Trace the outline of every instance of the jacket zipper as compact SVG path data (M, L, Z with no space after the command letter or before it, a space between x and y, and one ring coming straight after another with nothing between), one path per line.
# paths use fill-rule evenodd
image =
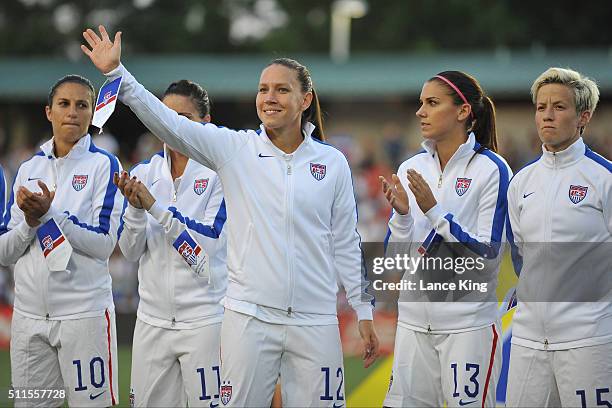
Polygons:
M554 208L552 193L556 190L557 168L557 161L556 154L553 152L553 165L552 176L548 184L549 188L548 187L546 198L544 202L547 204L547 208ZM544 227L545 234L543 242L546 254L543 257L545 263L549 263L545 260L550 259L550 244L552 235L551 226L552 211L546 211L545 224L545 229ZM549 344L547 336L547 323L545 317L548 307L548 302L540 302L541 306L541 313L544 338L543 342L545 349L548 349Z
M52 181L51 188L54 192L57 188L59 176L58 163L58 159L54 157L52 160Z
M166 282L168 290L167 291L169 309L169 314L171 318L171 327L174 327L176 322L176 309L174 301L174 283L173 279L174 273L169 269L173 268L172 261L171 263L172 255L168 252L170 252L168 244L163 246L165 252L164 257L166 261L166 265L161 265L163 270L165 274Z
M50 275L48 272L44 278L44 283L42 289L42 295L45 311L46 309L46 320L49 320L50 315L49 311L48 300L48 291L49 279ZM36 270L33 265L32 258L30 258L31 263L31 267L33 271Z
M50 274L46 274L44 279L45 283L43 286L43 293L44 305L46 312L46 320L48 321L50 317L48 301L48 288L49 284ZM52 173L52 191L56 191L58 182L58 174L59 172L57 168L58 158L53 157L51 165Z
M293 205L293 188L292 165L291 161L293 157L292 155L285 155L287 180L286 185L286 229L288 250L287 254L289 285L289 293L287 305L287 315L291 317L292 311L292 305L294 290L293 251Z

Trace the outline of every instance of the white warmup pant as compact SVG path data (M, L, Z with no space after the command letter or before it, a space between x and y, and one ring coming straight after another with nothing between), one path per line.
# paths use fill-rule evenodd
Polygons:
M512 344L511 348L506 399L506 407L581 407L612 406L612 343L600 345L552 351L534 349Z
M150 325L137 318L134 336L132 354L131 389L130 398L132 406L143 407L185 407L188 401L189 407L206 407L215 408L219 403L220 366L219 361L219 343L221 322L194 329L171 330Z
M11 366L12 386L17 390L37 390L64 389L69 406L88 407L106 407L118 404L118 377L116 336L114 311L107 309L103 316L89 318L65 320L52 320L32 319L15 312L13 315L11 333ZM62 406L64 397L59 399L49 398L15 399L15 407L28 406Z
M226 309L221 332L221 371L222 381L220 391L221 406L236 407L270 407L276 383L280 374L283 407L341 407L345 405L343 359L338 325L310 326L292 326L267 323L250 316Z
M442 407L445 402L447 407L466 406L495 407L496 397L496 387L502 364L501 342L496 325L492 325L481 329L453 334L429 334L398 326L396 335L392 373L390 386L383 406L396 407Z

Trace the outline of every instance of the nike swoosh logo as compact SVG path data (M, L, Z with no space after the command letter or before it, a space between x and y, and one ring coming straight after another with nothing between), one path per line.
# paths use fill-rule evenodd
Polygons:
M28 181L39 180L43 179L38 177L32 178L30 178L30 177L26 180Z
M530 192L532 193L524 194L523 193L523 198L526 198L535 193L536 192Z
M333 408L340 408L344 407L344 404L338 404L338 405L335 403L333 403Z
M468 405L473 403L477 401L478 400L466 401L464 403L464 401L460 399L459 401L459 405L462 406Z
M90 394L89 396L90 400L93 400L97 398L106 392L105 391L105 390L95 395Z
M210 402L210 408L216 408L220 405L218 403L216 404L212 402Z
M159 181L161 180L159 179L157 179L151 183L151 187L152 186Z
M264 155L260 153L259 153L258 157L263 158L273 157L275 156L268 155Z

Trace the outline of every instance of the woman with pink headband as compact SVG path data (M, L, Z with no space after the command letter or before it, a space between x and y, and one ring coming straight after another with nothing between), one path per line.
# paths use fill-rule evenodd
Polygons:
M385 247L388 258L400 254L410 256L412 268L404 269L403 282L410 282L400 294L398 307L399 311L391 382L384 406L495 406L496 383L501 369L501 344L495 291L507 206L506 193L511 171L504 159L496 153L497 147L494 104L472 76L458 71L445 71L431 78L423 86L420 97L420 107L416 113L424 140L422 144L423 150L403 163L389 181L381 177L383 193L393 208Z

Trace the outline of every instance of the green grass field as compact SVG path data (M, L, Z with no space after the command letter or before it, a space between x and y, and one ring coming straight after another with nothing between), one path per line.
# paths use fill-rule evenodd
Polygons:
M381 364L382 360L377 361L374 366L367 370L363 369L362 361L354 357L347 357L344 362L345 366L345 392L347 396L351 394L368 375L376 370L377 366ZM129 346L118 346L119 364L119 394L120 402L119 407L129 407L129 393L131 362L131 350ZM8 351L0 351L0 407L9 407L13 405L8 399L8 389L10 385L10 360Z

